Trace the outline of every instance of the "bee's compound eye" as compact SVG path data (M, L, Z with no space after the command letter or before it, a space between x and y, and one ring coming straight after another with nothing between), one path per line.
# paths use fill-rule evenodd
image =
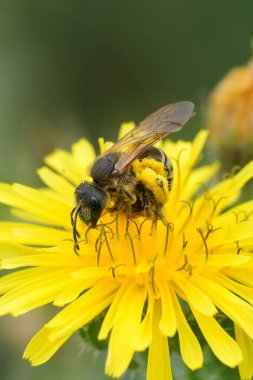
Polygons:
M104 206L104 197L99 194L99 196L97 193L97 196L92 196L90 202L91 213L95 216L96 214L100 215Z
M91 199L91 204L92 208L96 208L101 206L99 199L93 196Z

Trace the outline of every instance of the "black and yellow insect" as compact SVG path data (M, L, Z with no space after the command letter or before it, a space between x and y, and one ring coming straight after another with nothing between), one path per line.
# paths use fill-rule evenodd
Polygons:
M75 190L76 205L71 214L75 244L78 236L76 225L78 217L91 228L95 228L100 217L104 211L125 210L130 210L131 215L142 212L149 217L161 218L161 208L168 199L169 192L171 188L173 179L173 166L163 151L152 146L171 133L180 130L193 114L194 103L186 101L167 105L148 116L136 127L124 136L110 148L96 158L91 168L92 182L83 181Z

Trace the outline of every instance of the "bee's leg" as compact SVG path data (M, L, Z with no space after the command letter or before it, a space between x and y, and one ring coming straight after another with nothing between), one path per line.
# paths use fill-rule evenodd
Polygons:
M126 215L127 219L126 228L126 232L128 232L129 225L132 213L132 204L129 202L127 202L126 205Z
M148 194L144 193L143 196L142 202L145 214L147 218L155 218L155 214L153 210L151 208L151 204Z
M157 218L161 220L166 227L167 225L168 227L169 223L164 215L162 211L162 206L159 204L157 204L156 207L156 212Z
M130 194L125 188L123 191L123 194L127 201L129 201L129 203L133 204L135 203L137 199L135 195L134 194Z
M151 220L152 223L151 228L150 235L152 235L154 230L157 226L158 214L154 211L153 211L151 207L152 203L154 204L154 202L150 196L149 193L143 193L142 196L142 202L145 214L147 218Z
M73 234L74 246L74 250L77 255L79 255L78 251L80 248L79 249L78 239L80 236L80 235L77 230L76 223L77 225L77 219L79 212L81 208L80 205L79 207L75 207L71 212L70 217L71 215L71 222L73 229Z

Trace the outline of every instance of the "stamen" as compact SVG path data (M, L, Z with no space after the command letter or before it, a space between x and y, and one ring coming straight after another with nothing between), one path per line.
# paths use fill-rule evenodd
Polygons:
M112 271L112 275L115 280L116 277L115 273L116 269L117 269L121 266L127 266L124 264L117 264L119 265L109 267L108 270L109 272L111 270Z
M97 266L100 266L100 257L102 245L104 242L104 240L103 242L100 234L99 236L96 240L95 245L95 250L97 253ZM98 245L99 243L99 247Z
M105 242L110 256L112 261L115 263L114 256L113 258L112 252L110 248L110 247L107 237L107 233L109 233L105 231L103 223L101 226L101 230L104 235ZM110 231L112 233L112 237L110 238L113 238L113 233L114 232Z
M109 230L105 232L108 234L112 234L111 235L110 239L114 239L115 234L112 228L106 224L103 226Z
M111 221L104 224L106 226L110 225L115 223L116 219L116 215Z
M200 182L199 182L196 184L200 186L201 188L202 186L203 192L203 196L204 194L207 199L208 197L210 192L209 189L208 185L204 183Z
M223 181L228 179L231 178L231 173L230 172L226 172L222 175L222 179Z
M235 254L240 254L241 251L243 251L243 248L239 246L239 241L237 240L233 242L233 244L234 242L237 248L237 253Z
M177 268L177 271L180 271L186 268L187 271L188 269L190 276L192 273L192 266L189 262L188 255L186 254L184 254L184 263L181 267Z
M188 242L185 237L185 233L183 231L183 249L185 249L188 243Z
M145 218L141 223L139 227L139 235L141 240L141 234L142 228L145 222L150 221L150 219L149 218Z
M163 256L166 256L168 246L169 234L170 230L172 232L174 229L174 225L171 223L167 223L169 224L165 225L166 229L165 243L164 247L164 251Z
M125 236L129 238L132 251L133 257L134 266L135 264L136 266L137 261L136 263L136 254L134 246L132 237L131 236L128 231L126 231Z
M113 230L111 226L110 228L110 224L111 224L115 222L115 218L112 222L104 223L101 222L96 226L101 228L102 224L104 229L104 230L107 234L110 233L111 235L111 239L113 239L115 235L114 231ZM105 231L106 227L108 230L109 231Z
M193 209L195 203L195 199L193 199L192 202L183 200L180 200L180 202L186 204L188 207L189 205L190 212L190 216L192 215Z
M212 233L213 233L218 230L222 229L222 227L218 227L214 229L212 225L209 221L206 221L207 229L206 235L205 237L206 241L207 239L211 232Z
M220 197L218 200L216 200L211 197L208 198L208 200L212 201L213 205L212 215L214 215L216 211L218 206L222 200L228 198L225 196Z
M241 166L237 165L236 165L232 168L231 172L224 173L223 178L223 180L230 179L234 177L234 176L240 172L241 168Z
M242 168L241 166L237 165L235 165L232 169L231 173L232 175L233 176L234 176L239 173Z
M138 225L136 221L132 219L129 219L129 225L131 221L132 222L136 228L137 232L138 240L140 237L140 230Z
M150 270L151 276L151 285L155 296L156 293L155 284L155 263L159 255L157 254L154 259L152 265L152 266Z
M247 221L249 216L246 211L240 210L242 211L237 212L233 211L232 213L233 213L236 219L236 224L241 223L239 222ZM243 219L239 220L239 215L241 214L243 215Z
M103 225L103 223L101 223L100 226L100 233L95 243L95 249L98 254L97 257L97 264L99 267L100 259L101 249L104 242L106 244L111 260L115 263L114 257L113 257L112 253L108 240L107 234L110 233L111 235L111 239L113 239L114 235L114 233L111 228L107 225ZM109 231L107 231L106 232L105 227L107 227ZM99 243L99 247L98 245Z
M204 245L206 253L205 252L206 257L206 261L207 261L209 253L208 247L206 241L206 237L204 235L203 231L201 227L197 228L196 229L196 230L200 235Z

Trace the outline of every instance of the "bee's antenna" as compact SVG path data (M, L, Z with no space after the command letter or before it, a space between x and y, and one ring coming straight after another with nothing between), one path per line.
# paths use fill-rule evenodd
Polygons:
M73 208L70 215L71 219L71 223L73 228L73 232L74 246L74 250L77 255L79 255L78 251L79 251L80 248L78 243L78 239L80 236L78 232L76 227L77 223L77 219L79 212L81 208L81 206L77 206Z

